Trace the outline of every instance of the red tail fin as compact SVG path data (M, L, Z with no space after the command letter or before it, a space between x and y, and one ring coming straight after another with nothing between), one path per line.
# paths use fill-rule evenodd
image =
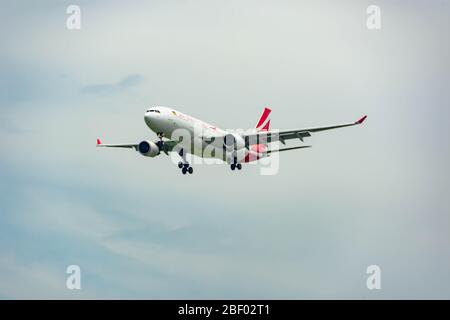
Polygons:
M270 126L270 119L268 119L269 116L272 110L266 107L265 108L256 126L257 131L268 131Z

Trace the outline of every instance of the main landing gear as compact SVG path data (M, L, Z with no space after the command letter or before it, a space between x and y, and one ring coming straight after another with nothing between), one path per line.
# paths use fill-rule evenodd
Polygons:
M235 170L237 168L239 170L243 169L242 168L242 165L240 163L236 164L235 165L234 163L230 165L231 170Z
M237 168L239 170L243 169L242 168L242 164L241 163L237 163L237 159L235 158L233 163L230 166L231 170L233 170L233 171Z
M187 173L191 174L193 173L193 169L186 160L185 156L184 151L182 148L179 152L179 154L183 161L178 162L178 166L181 170L182 174L184 175Z
M184 163L180 161L178 164L178 166L181 170L183 174L189 173L190 174L194 173L193 172L193 168L188 164L190 163Z

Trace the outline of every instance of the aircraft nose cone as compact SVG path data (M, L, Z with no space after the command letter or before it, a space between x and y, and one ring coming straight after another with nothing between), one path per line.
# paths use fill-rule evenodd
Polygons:
M151 115L148 113L147 112L144 116L144 119L147 125L150 125L151 121Z

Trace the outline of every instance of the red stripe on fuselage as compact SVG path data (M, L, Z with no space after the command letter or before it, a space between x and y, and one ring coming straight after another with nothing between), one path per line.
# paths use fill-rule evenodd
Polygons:
M263 153L267 151L267 146L263 144L253 144L255 145L250 145L249 148L250 150L255 152L258 153Z
M249 150L250 150L241 162L247 163L250 162L258 160L264 157L264 154L267 150L267 145L261 144L255 144L249 146Z

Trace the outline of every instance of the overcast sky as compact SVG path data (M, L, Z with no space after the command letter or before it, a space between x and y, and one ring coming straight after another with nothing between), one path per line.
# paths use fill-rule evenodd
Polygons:
M449 38L450 5L448 1L132 1L0 1L0 298L326 298L394 299L403 298L450 298L449 102L450 92ZM164 104L223 128L253 128L264 106L272 107L271 124L273 128L297 128L352 122L367 113L368 119L362 126L315 134L306 142L314 147L280 154L280 169L277 175L261 176L258 166L244 166L243 171L233 172L225 165L196 165L194 175L183 176L166 155L149 159L129 150L95 149L96 137L115 144L156 138L142 120L146 108ZM82 290L66 290L66 266L79 264L82 274ZM81 7L81 30L66 29L66 7L72 3ZM381 290L366 289L366 268L373 263L381 268ZM381 7L381 30L368 30L366 9L371 3Z

